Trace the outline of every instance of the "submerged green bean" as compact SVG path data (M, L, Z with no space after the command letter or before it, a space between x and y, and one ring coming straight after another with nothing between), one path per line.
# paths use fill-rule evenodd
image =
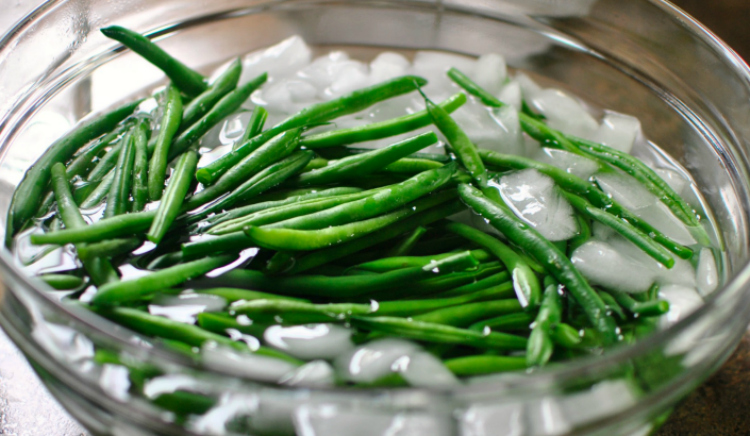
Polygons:
M192 178L198 162L198 154L192 151L188 151L179 158L173 174L169 181L164 195L157 209L154 219L146 236L148 240L158 244L162 239L173 222L180 212L186 195L192 183Z
M169 86L166 90L164 97L163 113L160 125L159 131L149 165L148 178L148 188L149 196L152 201L160 200L164 190L164 182L166 178L167 165L171 142L179 127L183 116L182 111L182 100L178 90L174 86Z
M44 197L43 193L47 186L50 179L51 169L55 163L67 161L75 152L91 140L109 132L119 123L134 111L143 100L136 101L126 104L114 110L87 121L79 125L75 129L53 143L35 163L28 170L14 192L9 208L6 233L6 246L10 246L13 237L36 212Z
M284 131L295 128L328 121L334 118L358 112L367 108L378 102L416 90L416 86L422 86L426 84L426 79L413 76L401 76L366 88L360 89L341 97L326 102L315 104L304 109L255 137L211 164L199 170L197 174L198 179L201 183L210 184L226 171L269 139Z

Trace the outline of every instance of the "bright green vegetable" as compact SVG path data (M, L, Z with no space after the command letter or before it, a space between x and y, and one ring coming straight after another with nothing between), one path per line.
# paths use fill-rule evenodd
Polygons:
M152 201L160 200L163 193L171 142L179 127L183 116L182 109L182 100L179 92L174 86L169 86L166 90L164 97L163 112L158 135L155 144L149 165L148 176L148 188L149 196Z
M195 96L206 90L207 86L204 77L168 54L144 36L131 30L118 26L111 26L100 29L104 35L123 44L163 71L177 87L189 96Z
M182 131L192 125L210 111L213 106L236 87L242 71L242 64L240 59L235 59L226 69L207 89L193 99L185 107L181 114L181 119L178 123L179 131Z
M192 177L197 166L198 160L198 154L192 151L188 151L179 158L173 174L170 179L163 197L156 212L156 215L146 236L151 241L158 244L162 239L173 222L180 212L186 195L192 183Z

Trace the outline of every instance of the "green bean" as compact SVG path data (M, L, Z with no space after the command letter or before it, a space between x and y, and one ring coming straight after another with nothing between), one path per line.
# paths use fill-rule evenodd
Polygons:
M148 39L142 35L131 30L118 26L110 26L100 29L104 35L121 43L135 52L164 72L176 86L186 94L190 96L195 96L204 91L208 87L202 75L191 69L176 59L171 56Z
M242 232L235 232L211 238L205 238L198 240L184 243L181 248L183 259L193 259L216 253L229 253L238 252L256 246L254 241Z
M429 296L445 292L460 287L466 286L482 280L496 274L501 274L504 282L509 280L509 276L502 265L498 262L482 263L475 269L457 272L448 275L421 280L412 284L409 289L410 295L417 296ZM395 288L394 289L367 296L376 299L396 299L404 294Z
M446 292L439 293L439 298L447 298L463 296L474 292L499 286L504 288L509 278L507 271L502 271L479 279L468 284L457 287Z
M606 307L601 299L567 257L545 238L540 235L536 230L519 219L505 206L501 206L489 200L479 190L463 183L459 188L459 193L464 202L490 222L490 224L506 236L513 243L524 248L527 253L538 262L544 266L546 270L568 289L582 307L592 325L603 335L606 343L613 343L617 341L617 327L614 321L606 312Z
M506 267L511 274L515 291L519 301L524 308L534 308L538 306L541 299L541 291L538 279L533 271L521 257L509 247L490 235L464 224L454 222L444 225L446 229L463 237L481 246L493 253Z
M565 348L574 349L578 348L583 344L583 340L578 330L570 325L560 322L549 332L551 340L556 344Z
M438 142L437 136L432 132L427 132L417 136L398 142L389 146L373 150L369 152L355 155L331 162L325 167L300 174L296 179L289 181L298 186L323 185L342 182L347 179L366 176L389 165L402 158Z
M303 196L297 197L299 200L293 203L285 202L279 206L275 207L270 207L233 219L223 221L210 229L207 233L215 235L222 235L241 231L245 226L252 225L264 225L316 212L365 197L372 195L372 191L359 191L348 194L330 196L321 198L318 196L309 196L310 200L304 200ZM251 210L256 208L247 208Z
M128 211L128 204L131 192L132 176L132 171L135 159L135 142L136 128L132 129L123 140L124 143L120 153L114 173L113 181L107 196L107 201L104 213L104 218L109 218L118 215L122 215Z
M202 117L184 130L173 140L168 153L168 160L171 160L180 155L196 143L212 128L228 116L236 112L255 90L261 86L267 79L267 74L264 73L247 83L235 89L224 96Z
M361 111L381 101L413 91L416 86L422 86L427 83L425 79L412 76L402 76L369 87L354 91L344 96L325 102L309 106L255 137L211 164L199 170L197 176L199 181L204 184L210 184L230 168L266 141L282 132L290 129L328 121L335 118Z
M85 282L83 278L77 276L66 274L44 274L39 276L39 278L51 287L57 290L72 290L81 288Z
M284 228L302 230L313 230L368 218L391 211L440 188L451 182L452 176L455 171L455 165L446 165L445 167L421 173L401 183L390 186L386 189L378 190L371 196L350 202L315 213L270 224L266 228Z
M304 136L301 141L301 145L309 149L325 148L380 139L406 133L430 125L432 121L427 110L422 111L388 120L356 127L336 130ZM438 105L451 114L466 102L466 96L462 93L457 93Z
M526 312L520 312L500 316L476 322L468 327L471 330L480 331L484 331L488 329L493 330L505 331L510 330L529 330L529 326L534 320L534 316Z
M70 243L91 242L97 242L106 240L112 238L135 235L148 229L155 215L155 211L146 211L142 212L126 214L100 220L84 227L75 227L65 226L68 228L47 234L37 234L30 237L31 242L36 245L51 244L62 245Z
M257 271L236 269L225 273L217 277L205 280L204 283L212 287L219 286L227 286L279 293L286 295L340 298L348 298L388 289L428 277L465 269L476 263L469 253L461 253L452 257L439 261L432 265L423 268L417 267L398 270L376 275L331 277L327 276L305 275L274 277L269 276Z
M123 136L99 161L89 173L86 179L87 182L95 183L104 179L108 174L112 173L112 169L115 168L125 141L126 136ZM132 130L132 124L128 130L128 131Z
M427 225L464 210L464 206L459 201L450 201L425 211L405 220L397 222L379 231L345 244L341 244L311 253L294 259L293 266L285 273L292 274L301 272L353 254L398 236L419 226Z
M270 300L275 299L302 302L309 302L309 300L298 298L256 291L236 288L210 288L208 289L199 289L194 292L202 294L216 295L223 298L231 303L238 301L244 300L248 301L262 299Z
M179 131L183 131L201 118L223 97L237 87L238 82L242 71L242 64L240 59L235 59L216 79L209 87L186 105L181 115L182 120L178 121L179 127Z
M106 134L77 154L67 166L66 173L69 180L78 175L84 178L93 164L94 160L104 149L120 139L123 134L130 128L129 123L125 123L117 127L113 130Z
M302 362L281 352L261 346L258 350L252 350L245 342L237 341L203 329L197 326L174 321L164 317L154 316L136 309L117 307L119 308L98 309L98 313L135 331L145 335L179 341L195 347L200 347L207 343L213 342L236 350L280 359L301 366Z
M81 203L81 209L88 209L96 206L102 202L102 201L108 194L114 181L115 172L112 171L104 177L89 194L85 197Z
M568 241L567 253L569 257L578 248L590 240L592 236L591 226L588 219L577 214L576 215L577 226L579 230L579 233Z
M595 206L628 221L634 226L675 254L684 259L692 258L693 251L668 237L648 223L642 220L590 183L574 175L553 166L518 156L505 155L492 152L488 150L480 150L481 157L490 165L516 169L532 168L552 178L558 186L567 191L585 198Z
M219 199L203 210L203 213L213 213L220 210L228 208L237 203L249 200L271 188L280 184L297 173L314 157L314 153L308 150L297 151L265 168L247 180L233 191Z
M143 210L149 198L148 189L148 170L149 160L148 162L146 127L143 123L144 129L136 129L134 140L134 162L132 178L132 195L133 199L131 212L139 212Z
M170 150L170 145L179 127L183 116L182 110L182 100L179 91L174 86L170 86L166 89L163 106L163 112L158 135L156 139L148 170L148 188L149 196L152 201L160 200L163 193L168 161L168 157Z
M197 315L197 321L199 326L203 329L220 334L228 334L228 331L234 330L257 337L262 338L265 330L269 326L266 324L261 324L248 319L249 322L240 322L234 317L224 314L204 312Z
M475 356L469 356L450 359L443 362L446 367L458 377L463 377L483 375L502 372L508 372L524 370L526 367L526 361L524 357L479 355Z
M474 331L445 325L393 317L366 317L352 316L349 321L354 327L371 331L376 331L409 339L428 342L461 345L487 349L502 350L520 350L525 349L527 340L522 337L496 332L485 334Z
M375 272L385 272L397 269L418 266L425 266L435 260L439 260L454 255L455 251L441 254L429 256L404 256L383 258L357 265L353 268ZM484 250L471 250L472 256L480 262L488 261L490 255Z
M107 113L82 123L72 131L53 143L35 163L28 169L23 178L14 191L9 210L6 233L6 246L10 246L13 237L37 211L44 197L44 192L48 184L52 165L58 162L64 163L79 149L90 141L112 130L119 122L132 113L142 100L138 100Z
M690 228L695 229L700 229L705 239L701 238L701 243L709 243L707 236L702 228L695 210L660 177L642 161L628 154L604 145L583 139L570 136L567 138L575 144L576 148L588 155L593 156L629 174L643 185L674 213L674 215Z
M180 157L157 210L146 237L150 241L158 244L162 239L182 209L183 202L192 182L192 177L197 166L198 158L197 153L189 150Z
M615 299L609 294L605 292L600 292L599 295L602 300L605 304L609 312L616 314L620 319L624 320L628 319L628 318L623 309Z
M708 237L700 224L698 217L692 207L686 202L662 179L650 168L640 160L628 154L604 145L570 135L565 135L550 128L538 120L524 113L519 113L519 119L523 130L536 139L554 144L559 144L562 148L577 154L594 157L599 160L622 170L631 175L655 195L696 235L701 243L708 243ZM505 105L474 83L467 77L456 69L451 69L448 74L450 78L472 95L479 97L485 105L495 107L501 107Z
M477 321L485 318L514 313L521 312L523 309L517 299L507 299L503 300L499 300L470 303L439 309L411 317L414 320L461 327L467 327Z
M526 359L528 366L544 366L550 359L554 350L554 345L551 337L551 333L560 323L562 319L562 308L557 284L552 281L546 286L543 299L538 313L534 321L528 344Z
M52 188L56 198L59 218L65 225L67 229L87 229L86 221L85 221L73 199L70 190L65 168L61 162L57 162L52 165L50 172L51 176ZM101 285L119 280L117 272L108 260L103 258L94 258L80 257L84 267L91 277L92 281L97 285ZM77 244L77 248L82 247Z
M110 258L129 253L142 245L142 240L135 237L123 238L111 239L89 244L82 245L76 250L81 258L104 257Z
M111 306L126 302L140 300L159 290L181 284L190 279L198 277L234 261L236 256L222 256L210 257L170 267L132 280L110 283L100 287L98 291L91 300L91 304L98 306Z
M317 322L323 322L342 321L353 315L366 315L373 312L378 306L367 304L343 303L314 304L305 302L277 299L259 299L247 301L240 301L230 305L230 314L238 313L248 315L252 320L259 316L272 319L276 316L289 317L293 319L294 315L311 316Z
M268 116L267 110L261 106L256 106L253 110L253 112L246 128L240 140L234 144L233 149L237 148L249 140L262 132Z
M672 268L675 262L668 251L663 247L626 221L619 219L613 215L594 207L584 199L576 195L565 192L560 192L576 210L588 217L608 226L640 248L648 255L668 268Z
M429 170L438 168L444 165L443 163L434 160L409 157L404 157L386 166L383 170L390 173L409 174L413 174Z
M380 301L377 304L377 309L374 313L379 316L395 316L406 317L418 315L425 313L475 302L506 298L511 290L510 294L512 297L512 285L507 282L499 286L494 286L474 292L454 297L446 298L436 298L412 300Z
M245 181L273 163L289 155L298 148L298 142L301 129L293 129L279 134L250 154L224 174L212 185L192 196L187 203L187 209L193 209L217 198L223 194L242 185Z
M445 195L438 194L424 198L382 215L360 221L337 225L315 230L301 230L281 227L273 228L269 226L248 226L243 229L244 233L260 247L282 251L309 251L347 242L379 230L393 223L404 219L435 205L443 202L446 197L452 198L456 195L452 192L445 192Z
M446 138L447 142L456 154L465 169L466 168L473 179L482 188L486 188L488 181L488 176L481 158L476 147L461 128L445 110L426 99L427 110L434 124Z
M415 229L412 232L390 251L389 256L392 257L400 257L408 255L409 253L427 231L426 227L420 226Z
M660 316L669 312L670 306L668 301L664 300L654 300L643 302L636 301L628 294L618 291L608 290L607 293L611 295L616 300L619 305L634 314L647 317L654 316Z

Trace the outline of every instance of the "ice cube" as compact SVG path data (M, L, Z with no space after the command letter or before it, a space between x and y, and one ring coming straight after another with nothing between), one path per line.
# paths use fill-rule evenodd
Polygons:
M579 101L560 90L549 88L533 94L531 98L525 97L529 105L547 118L547 123L550 127L572 135L586 138L591 136L599 127L598 123L593 117Z
M607 110L599 128L588 138L595 141L626 153L630 153L633 147L635 140L641 129L640 121L636 118L631 116Z
M513 106L517 110L521 110L522 106L522 95L521 86L519 82L515 80L510 80L503 86L498 95L498 99L502 102L509 105Z
M538 161L554 166L583 179L587 180L599 169L599 165L594 161L585 157L563 150L548 148L541 148L537 155L533 158Z
M593 284L602 286L608 289L634 293L647 291L654 282L656 274L646 266L634 261L620 253L608 243L592 240L582 245L572 253L571 260L578 270Z
M459 384L458 380L451 371L447 369L443 363L431 354L424 352L416 352L408 356L404 356L396 360L392 365L392 369L400 373L403 378L412 386L419 387L442 387L453 386Z
M497 95L500 91L507 77L507 67L504 58L500 55L492 53L480 56L476 62L474 72L471 77L478 85L493 95Z
M397 339L383 339L370 342L338 357L334 365L341 377L347 380L360 383L366 383L375 381L394 372L392 366L395 361L419 350L418 346L408 341Z
M499 181L499 187L502 197L517 216L525 221L545 237L552 241L568 240L578 233L578 226L573 214L573 210L569 203L556 191L554 180L534 169L528 169L519 171L503 176Z
M294 35L275 45L266 49L246 55L243 59L243 70L239 83L242 84L248 82L262 73L267 71L270 82L286 76L292 75L310 63L312 55L312 51L300 36Z
M405 75L407 70L410 66L410 62L402 55L392 52L381 52L370 64L370 73L372 82L376 83L391 79L400 76Z
M497 130L498 134L495 140L484 142L481 147L502 153L524 156L526 152L525 144L517 110L512 106L504 106L500 108L490 110L489 113L492 119L496 122L499 129Z
M634 211L654 205L658 200L654 195L645 188L642 184L632 177L620 172L609 171L598 173L594 175L595 180L602 190L623 206L631 211Z
M677 194L682 195L683 191L685 187L690 182L686 178L676 171L664 168L658 168L654 170Z
M264 340L271 346L303 360L322 359L332 359L352 349L351 330L332 324L312 324L308 325L287 326L275 325L265 329Z
M660 318L660 326L664 328L674 324L694 311L703 304L703 300L694 287L673 285L662 286L659 290L659 298L669 301L670 309L668 313Z
M716 262L712 249L708 248L702 248L700 252L698 265L696 271L696 278L698 290L702 296L706 296L715 291L718 286L718 274Z

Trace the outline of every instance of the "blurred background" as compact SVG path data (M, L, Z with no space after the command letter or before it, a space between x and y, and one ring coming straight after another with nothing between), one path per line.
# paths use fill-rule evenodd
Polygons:
M672 2L696 18L723 40L747 61L750 60L750 29L747 24L750 19L750 0L672 0Z

